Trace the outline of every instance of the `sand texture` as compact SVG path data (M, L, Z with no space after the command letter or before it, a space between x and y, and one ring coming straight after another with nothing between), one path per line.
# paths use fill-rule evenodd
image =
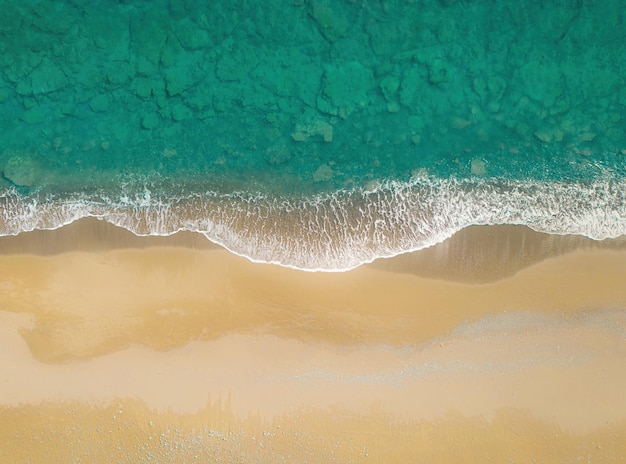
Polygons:
M138 238L91 219L60 230L0 239L0 462L320 462L528 462L621 462L626 454L626 251L619 241L597 243L574 237L551 238L519 228L474 228L434 248L338 274L308 273L247 261L190 234L155 239ZM484 273L470 284L471 259ZM459 240L470 253L459 259ZM491 245L498 253L479 252Z

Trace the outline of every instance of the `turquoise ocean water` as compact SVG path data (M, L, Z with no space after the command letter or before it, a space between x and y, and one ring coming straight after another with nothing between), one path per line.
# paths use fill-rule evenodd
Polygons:
M622 1L562 0L296 0L282 1L118 0L1 0L0 17L0 235L56 227L92 215L141 234L164 235L191 229L247 258L311 270L344 270L375 259L433 245L471 224L522 224L550 234L580 234L599 240L626 234L626 10Z

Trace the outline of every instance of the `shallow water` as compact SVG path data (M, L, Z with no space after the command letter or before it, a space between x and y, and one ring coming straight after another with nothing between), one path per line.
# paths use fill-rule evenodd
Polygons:
M575 0L557 3L444 0L370 2L321 0L270 2L127 1L113 4L82 0L4 2L0 48L0 169L0 233L6 235L39 228L55 228L84 216L96 216L140 234L162 235L192 229L248 258L307 269L344 270L381 257L427 247L472 224L523 224L547 233L586 235L597 240L626 234L626 135L622 126L626 111L624 11L619 0L596 4Z

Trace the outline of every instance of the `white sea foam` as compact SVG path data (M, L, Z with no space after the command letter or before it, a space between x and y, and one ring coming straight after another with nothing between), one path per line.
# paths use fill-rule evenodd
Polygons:
M626 235L626 180L613 178L576 183L493 180L467 180L416 178L408 182L388 181L374 187L316 195L306 198L277 197L262 194L198 192L165 197L145 185L138 191L136 182L116 195L104 192L58 196L35 194L23 197L12 188L0 193L0 235L12 235L36 229L54 229L84 217L97 217L141 235L168 235L184 230L202 233L210 240L255 262L267 262L310 271L344 271L381 257L387 257L432 246L470 225L516 224L528 226L537 231L555 234L576 234L599 240Z

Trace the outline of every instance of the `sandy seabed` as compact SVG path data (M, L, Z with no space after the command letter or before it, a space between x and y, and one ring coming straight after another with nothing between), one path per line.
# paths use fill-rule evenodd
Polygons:
M426 462L624 462L626 452L626 241L595 242L578 237L546 236L521 227L474 227L431 249L373 263L342 274L310 273L248 262L191 233L165 238L141 238L97 220L84 220L56 231L36 232L0 239L0 462L22 463L203 462L419 463Z

